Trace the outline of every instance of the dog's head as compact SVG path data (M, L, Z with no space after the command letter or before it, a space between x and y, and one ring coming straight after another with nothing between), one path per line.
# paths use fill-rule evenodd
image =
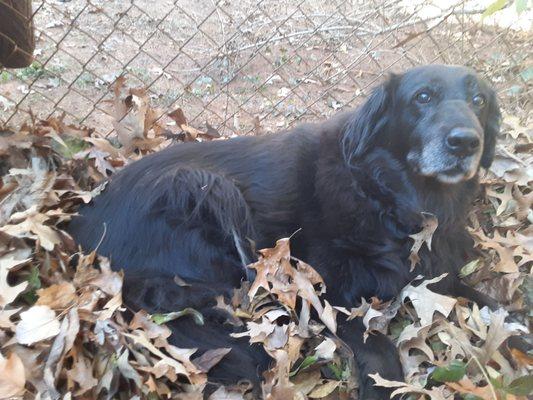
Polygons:
M419 175L433 178L443 183L453 184L473 178L481 167L488 168L492 162L501 117L495 94L488 84L469 68L456 66L430 65L411 69L401 75L393 75L384 83L375 89L365 104L361 107L345 129L342 143L344 156L347 162L351 163L370 149L370 145L385 147L407 164L412 171Z

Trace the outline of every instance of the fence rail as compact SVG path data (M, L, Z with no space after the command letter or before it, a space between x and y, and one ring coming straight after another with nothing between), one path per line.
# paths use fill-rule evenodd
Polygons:
M427 0L412 1L308 0L219 0L129 0L41 0L32 2L36 42L35 61L27 68L15 70L0 68L0 124L18 124L31 114L39 118L61 116L68 122L88 125L104 136L113 132L113 114L110 104L114 94L111 89L119 77L124 76L129 87L145 87L162 123L171 124L168 112L181 107L192 125L201 127L208 123L223 134L254 134L286 127L298 120L322 118L340 109L358 104L370 87L385 74L423 63L439 62L471 65L492 79L509 108L522 107L531 100L531 35L527 25L532 14L515 15L511 6L500 15L482 20L481 14L486 8L486 2Z

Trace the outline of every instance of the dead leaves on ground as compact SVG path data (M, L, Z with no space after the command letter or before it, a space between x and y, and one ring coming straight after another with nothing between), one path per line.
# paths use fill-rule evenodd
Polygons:
M105 176L142 155L163 147L171 140L210 140L220 135L213 129L200 130L192 127L180 108L162 120L143 91L127 88L124 80L118 80L113 101L116 136L101 138L91 128L71 126L60 117L25 125L0 137L0 157L4 174L0 183L0 398L96 398L105 397L201 399L208 373L231 349L213 349L198 357L195 349L179 349L168 342L171 332L163 323L186 315L199 317L194 310L177 310L169 314L152 316L142 311L132 314L122 303L122 275L109 269L109 261L92 254L82 256L62 228L80 202L88 202L106 187L98 184ZM482 179L486 192L471 215L471 232L481 257L465 266L460 273L477 288L500 301L513 314L511 319L504 310L492 311L432 292L431 285L439 279L413 281L394 302L383 302L375 298L348 309L327 303L322 296L326 288L320 275L310 266L291 257L288 239L280 240L274 248L262 250L260 260L249 267L257 272L257 280L236 290L231 300L217 298L217 306L229 314L228 322L243 330L235 335L263 346L272 359L271 368L265 373L262 391L265 399L352 399L356 389L351 353L336 336L337 318L362 318L369 336L377 332L390 334L398 348L408 382L391 382L373 375L378 384L391 387L413 399L452 399L456 393L466 399L524 399L531 388L532 355L527 350L508 346L509 337L528 332L533 302L533 280L529 272L533 260L532 223L531 156L518 150L531 142L530 132L515 119L507 117L507 139L499 147L494 165ZM423 231L413 236L412 263L416 265L418 252L424 244L431 248L431 237L438 224L428 215ZM247 386L220 387L209 398L213 400L253 398Z

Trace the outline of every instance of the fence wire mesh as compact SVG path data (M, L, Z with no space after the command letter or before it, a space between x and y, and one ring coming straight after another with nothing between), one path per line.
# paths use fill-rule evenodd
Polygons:
M500 15L484 19L480 17L487 5L486 1L394 0L284 0L157 0L33 0L33 20L36 30L35 61L27 68L16 70L0 69L0 124L18 125L30 114L38 118L63 116L66 122L91 126L98 134L107 135L113 131L112 88L118 77L124 76L129 86L146 88L162 122L172 123L167 113L179 107L183 109L191 125L201 127L208 123L222 133L257 134L286 127L298 120L324 118L340 109L357 105L368 93L368 89L389 72L396 72L414 65L437 62L471 65L494 82L508 110L530 108L532 87L530 13L517 16L510 7Z

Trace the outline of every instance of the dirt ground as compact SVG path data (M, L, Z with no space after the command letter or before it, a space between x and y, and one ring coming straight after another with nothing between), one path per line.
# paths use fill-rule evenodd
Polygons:
M225 135L268 132L287 127L295 121L324 118L342 108L356 105L368 94L369 88L389 72L397 72L416 64L440 62L471 65L494 81L502 99L509 109L520 113L530 101L533 77L527 32L473 23L471 15L460 9L440 11L440 17L428 18L429 5L423 8L390 1L368 2L346 1L321 2L312 0L302 1L181 1L159 0L156 7L149 1L70 1L34 0L35 22L38 30L36 60L28 69L0 71L0 122L16 125L27 117L25 110L40 118L66 113L66 122L83 123L105 136L112 131L111 86L118 76L124 75L130 87L148 87L152 103L158 109L169 127L174 123L164 115L180 106L192 124L202 130L207 122Z

